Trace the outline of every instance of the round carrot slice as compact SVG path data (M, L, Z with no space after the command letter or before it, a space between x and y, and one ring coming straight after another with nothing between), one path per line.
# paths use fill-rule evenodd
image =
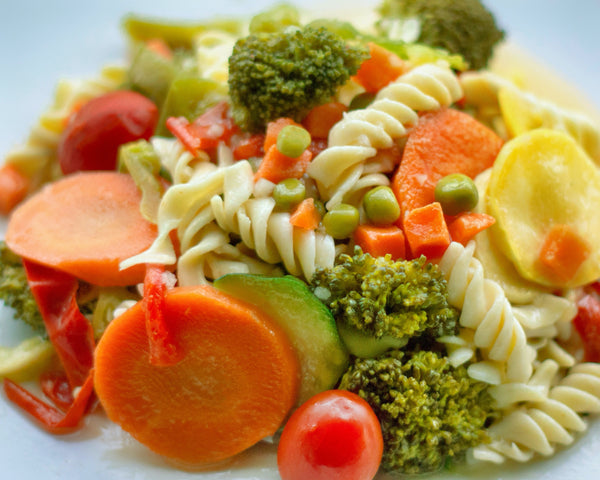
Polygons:
M172 366L153 366L149 360L149 342L146 331L144 310L140 302L110 323L97 347L95 367L95 386L98 397L109 418L150 449L181 466L194 467L220 462L248 448L278 429L295 403L298 391L299 369L297 358L286 335L267 317L255 307L235 299L207 285L192 287L176 287L165 295L165 323L173 334L175 343L183 350L183 360Z
M71 274L92 284L106 286L123 286L143 282L145 271L143 264L119 271L119 262L147 249L151 245L157 234L156 226L145 220L140 213L139 207L141 196L130 175L114 172L87 172L70 175L50 184L19 206L13 213L9 221L5 239L9 248L21 257Z

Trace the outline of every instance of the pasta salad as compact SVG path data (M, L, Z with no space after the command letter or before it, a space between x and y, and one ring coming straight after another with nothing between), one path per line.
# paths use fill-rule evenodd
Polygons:
M273 444L280 478L373 478L377 475L428 473L492 464L526 463L553 455L577 440L600 407L599 301L600 229L593 211L600 201L600 127L589 118L525 91L515 79L501 76L485 68L504 33L480 2L438 2L435 20L420 2L385 1L378 7L376 23L367 27L327 18L306 18L292 5L279 5L249 18L184 24L129 15L123 23L131 48L126 66L107 66L92 80L59 83L54 101L22 144L7 154L2 170L0 207L9 220L2 248L2 300L37 333L14 348L3 348L1 370L6 398L51 434L69 434L85 427L89 415L104 415L134 439L178 469L221 469L243 452ZM462 21L476 27L478 38L469 42L444 42ZM426 23L438 21L437 39ZM462 6L471 16L455 15Z

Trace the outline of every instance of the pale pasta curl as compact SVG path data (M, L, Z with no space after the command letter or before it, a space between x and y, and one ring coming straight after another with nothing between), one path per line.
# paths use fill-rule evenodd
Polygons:
M406 136L406 127L416 124L420 111L433 111L450 105L462 97L462 91L457 78L449 67L433 64L427 64L415 68L402 76L378 93L373 103L366 108L349 112L330 131L327 148L312 161L308 169L308 175L316 180L321 197L327 201L326 206L330 209L364 188L390 183L387 176L379 172L371 170L365 171L367 160L375 156L379 149L391 148L397 140Z
M473 345L481 352L483 360L469 366L468 372L472 377L485 382L495 384L510 382L526 382L532 374L535 351L528 345L524 329L515 317L511 305L505 296L501 287L495 282L485 278L482 264L473 256L475 245L472 241L465 247L454 241L448 248L441 259L440 268L447 280L449 301L451 305L460 309L460 324L464 330L460 338L464 343L463 347L468 345L472 338Z

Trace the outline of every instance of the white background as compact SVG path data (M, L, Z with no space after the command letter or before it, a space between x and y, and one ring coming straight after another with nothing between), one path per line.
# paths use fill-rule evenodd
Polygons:
M234 15L257 12L273 2L266 0L171 0L160 3L149 0L99 0L92 2L68 0L0 0L0 155L25 138L40 112L50 103L54 86L59 77L94 76L105 62L122 60L125 50L119 23L123 14L133 12L187 19L209 18L217 14ZM38 430L1 398L0 406L0 478L13 479L184 479L277 479L272 456L268 457L265 469L262 451L243 456L233 470L214 474L186 474L166 467L161 461L145 454L143 448L126 443L114 428L107 430L105 424L93 420L89 428L74 436L53 438ZM510 38L583 91L594 105L600 109L600 0L488 0L487 3L496 14L498 22L508 33ZM559 454L554 459L512 471L490 470L483 478L504 478L596 480L600 477L600 422L596 422L586 437L574 447ZM370 11L377 2L366 0L332 0L318 10L328 14L343 11L346 17L352 12ZM14 327L4 310L0 315L0 345L4 335L12 334ZM309 10L322 2L311 0L299 3Z

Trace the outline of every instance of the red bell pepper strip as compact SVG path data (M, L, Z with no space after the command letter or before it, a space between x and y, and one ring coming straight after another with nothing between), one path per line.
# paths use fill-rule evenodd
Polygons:
M584 361L593 362L600 362L600 300L595 293L584 295L578 302L578 312L573 321L574 325L582 340L584 348Z
M40 378L40 386L45 396L51 400L53 404L63 411L67 411L74 401L74 397L65 373L52 370L43 373Z
M78 286L78 279L68 274L23 259L28 282L42 316L49 338L55 349L67 376L71 388L81 386L88 376L90 370L93 366L93 357L95 345L93 328L91 324L79 310L76 300L76 294Z
M65 434L70 433L78 428L83 417L87 410L93 395L93 370L90 370L79 392L65 413L42 401L20 386L5 377L4 382L4 388L7 398L34 417L41 424L44 429L53 434Z
M183 351L177 345L174 338L165 321L164 308L165 310L165 296L167 289L167 285L164 277L165 269L163 265L147 265L146 275L144 282L144 291L143 306L145 311L146 329L149 340L150 363L157 366L168 366L177 364L183 357Z
M191 123L184 117L169 117L166 122L166 125L173 135L179 139L187 150L195 156L201 151L213 149L217 147L221 141L226 142L239 130L232 118L228 115L229 107L226 102L221 102L216 105L201 115Z

